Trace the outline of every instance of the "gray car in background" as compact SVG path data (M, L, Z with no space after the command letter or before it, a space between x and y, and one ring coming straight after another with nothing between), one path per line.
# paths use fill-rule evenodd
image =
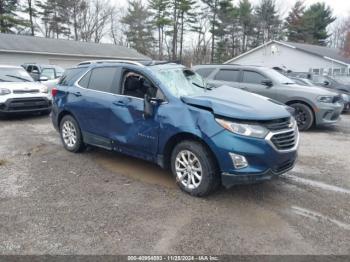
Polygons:
M295 116L300 130L308 130L313 124L314 126L335 124L338 120L343 108L342 100L340 95L334 92L318 87L306 87L295 83L294 81L272 69L263 67L253 66L231 65L200 65L192 67L196 72L206 79L209 85L213 87L217 87L222 85L226 85L244 90L264 96L273 99L290 106L295 109Z

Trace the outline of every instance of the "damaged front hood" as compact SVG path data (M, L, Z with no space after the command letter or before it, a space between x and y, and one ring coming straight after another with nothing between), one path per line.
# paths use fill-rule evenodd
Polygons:
M227 86L222 86L198 96L185 96L180 99L188 105L211 109L215 115L231 118L245 120L267 120L290 117L290 113L286 109L286 107L264 97L234 88Z

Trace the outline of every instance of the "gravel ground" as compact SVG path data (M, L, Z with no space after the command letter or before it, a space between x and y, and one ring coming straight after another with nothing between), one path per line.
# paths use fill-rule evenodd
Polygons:
M258 185L234 187L228 190L223 189L207 198L193 198L183 193L176 187L170 174L149 163L98 149L91 149L81 154L71 154L63 149L57 133L53 128L48 117L26 117L0 121L0 254L204 254L350 254L350 115L345 115L337 126L313 130L302 134L299 159L295 169L277 180Z

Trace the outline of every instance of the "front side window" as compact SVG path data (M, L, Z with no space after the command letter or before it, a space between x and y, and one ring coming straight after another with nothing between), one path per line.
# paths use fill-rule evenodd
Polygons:
M258 84L262 84L262 81L266 78L260 74L256 72L250 71L244 71L243 74L243 82L245 83Z
M156 93L158 92L158 90L152 83L151 81L150 81L142 75L138 73L132 71L128 71L124 73L122 90L122 94L128 96L134 97L142 99L144 98L146 94L153 98L154 98L160 95Z
M90 89L105 92L112 93L114 84L114 82L118 68L114 67L104 67L100 68L96 68L91 71L91 74L88 87Z
M238 82L239 70L234 70L222 69L216 74L215 79L215 80L231 82Z
M42 71L41 76L47 77L50 80L55 79L55 70L52 68L44 68Z
M0 82L33 82L33 80L32 78L25 69L21 68L0 68Z

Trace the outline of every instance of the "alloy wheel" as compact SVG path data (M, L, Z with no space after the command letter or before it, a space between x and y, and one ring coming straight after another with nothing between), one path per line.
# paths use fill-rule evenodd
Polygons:
M71 121L67 120L68 121L65 121L62 127L62 137L65 144L70 148L74 147L77 141L77 132L75 126Z
M175 162L175 169L177 176L177 180L181 182L184 187L191 190L198 188L201 183L203 174L202 166L197 156L192 152L188 150L182 150L177 154Z

